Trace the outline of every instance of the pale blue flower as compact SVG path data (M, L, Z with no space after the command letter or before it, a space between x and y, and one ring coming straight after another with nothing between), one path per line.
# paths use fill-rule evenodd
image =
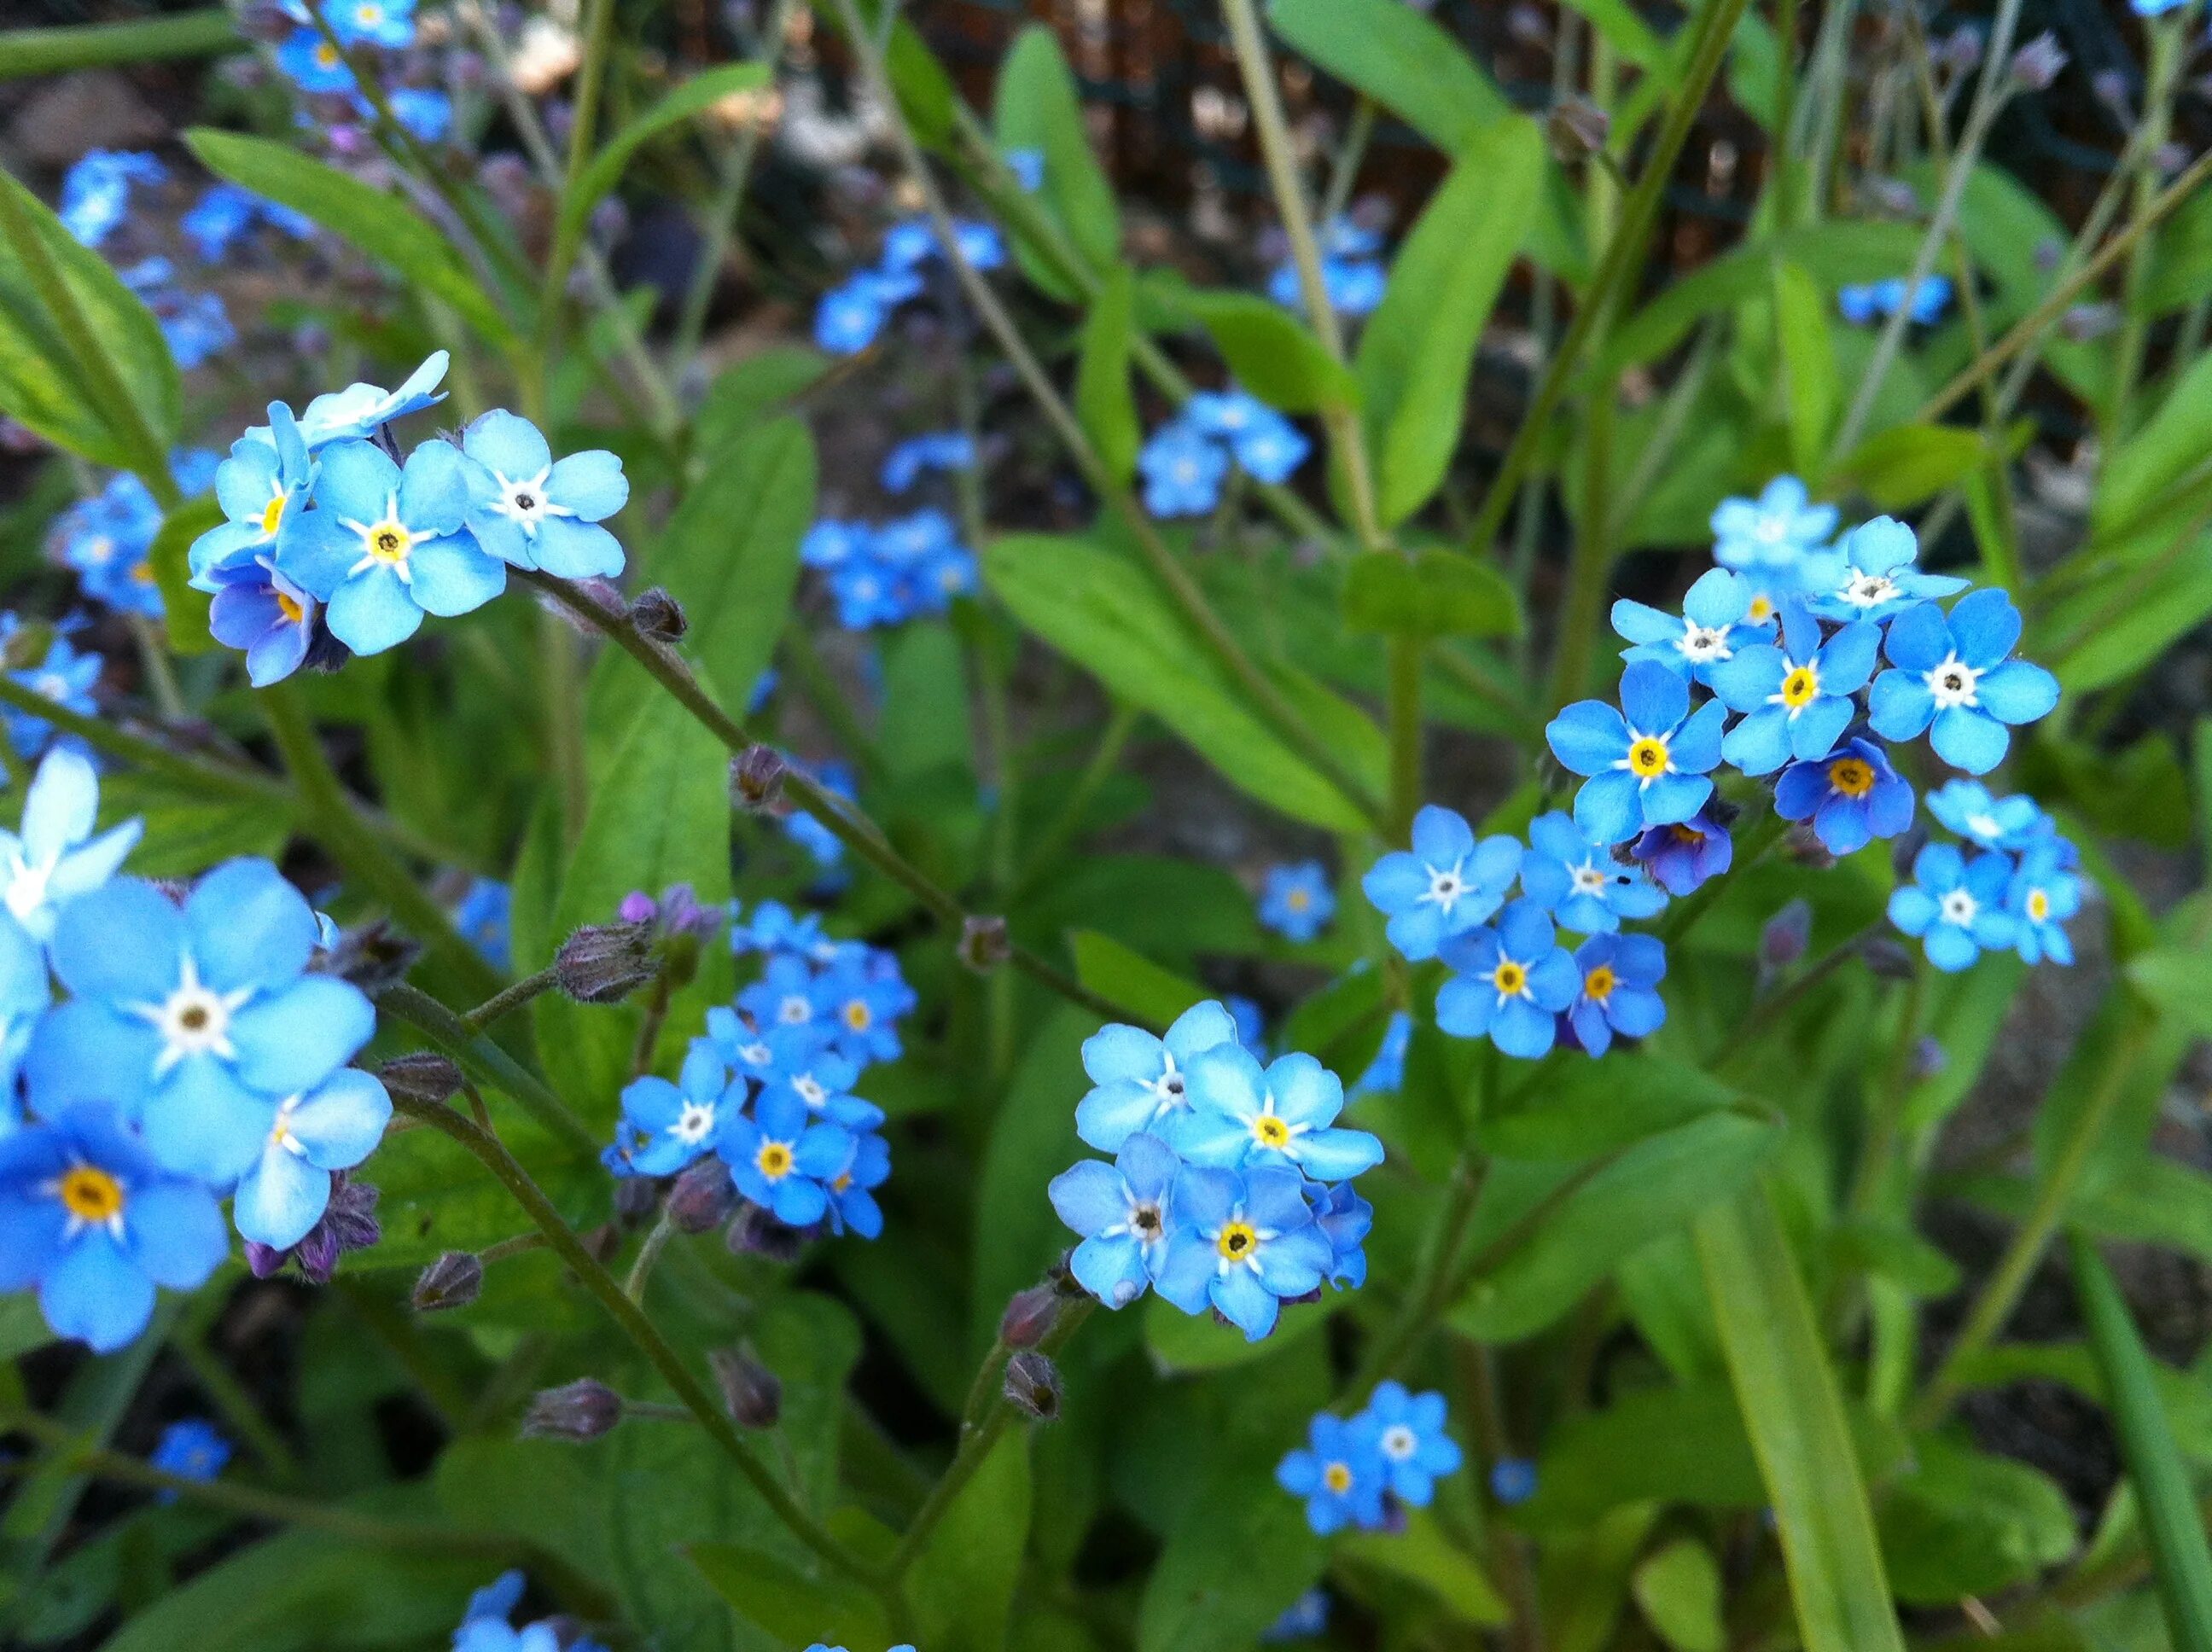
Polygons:
M1610 614L1613 631L1635 646L1621 652L1622 660L1652 659L1709 685L1713 667L1772 635L1768 624L1747 622L1754 595L1750 581L1726 568L1714 568L1702 574L1686 594L1682 616L1672 616L1643 604L1624 598L1615 601Z
M482 550L518 568L539 569L563 579L611 578L623 572L625 556L618 540L599 523L623 508L630 493L620 459L609 450L592 449L555 460L544 436L530 422L504 410L492 410L471 422L461 436L467 499L466 525Z
M40 762L24 800L20 835L0 830L0 903L21 930L41 944L52 939L58 912L68 902L106 883L142 837L144 822L135 817L94 836L99 797L98 773L86 756L70 747L58 746Z
M1711 519L1715 560L1726 568L1784 572L1794 569L1807 554L1825 544L1835 529L1838 513L1833 506L1811 504L1806 485L1796 477L1781 476L1770 482L1755 500L1731 497L1716 508Z
M1893 890L1887 907L1891 921L1906 935L1922 938L1928 961L1943 972L1958 972L1972 965L1983 951L2008 948L2016 943L2018 919L2004 906L2014 880L2011 859L2001 853L1982 853L1970 864L1954 845L1931 842L1920 849L1913 865L1914 881Z
M1187 1075L1187 1106L1161 1121L1160 1130L1170 1145L1188 1163L1231 1169L1294 1168L1317 1182L1332 1183L1349 1180L1381 1162L1383 1151L1380 1140L1367 1132L1335 1126L1345 1101L1341 1081L1312 1056L1298 1052L1286 1054L1264 1069L1253 1055L1233 1043L1222 1043L1194 1055Z
M1187 1083L1188 1066L1200 1052L1236 1041L1235 1021L1218 1002L1206 1001L1183 1011L1162 1038L1129 1024L1110 1023L1085 1041L1082 1051L1083 1065L1094 1086L1079 1102L1076 1114L1078 1133L1085 1143L1100 1151L1118 1153L1132 1135L1148 1131L1157 1133L1172 1116L1188 1108Z
M1318 1289L1334 1260L1329 1240L1315 1224L1297 1171L1257 1168L1246 1172L1186 1165L1175 1177L1170 1195L1175 1220L1165 1259L1153 1282L1159 1294L1190 1315L1212 1307L1256 1342L1273 1330L1282 1299L1299 1297Z
M1748 775L1769 774L1790 761L1814 762L1827 756L1857 713L1854 697L1873 675L1882 639L1879 626L1863 621L1843 625L1823 642L1820 626L1802 604L1792 600L1783 606L1780 646L1757 644L1713 666L1709 683L1719 700L1742 716L1723 738L1722 756Z
M1418 963L1434 957L1443 940L1476 928L1497 911L1521 869L1524 850L1517 840L1501 834L1477 841L1467 820L1457 813L1434 805L1423 806L1413 820L1410 850L1386 853L1364 874L1361 887L1372 904L1387 915L1386 938L1407 960Z
M1621 678L1620 709L1599 701L1579 701L1564 709L1545 729L1550 749L1567 769L1586 777L1572 808L1576 824L1591 841L1605 846L1626 841L1648 827L1685 822L1702 808L1713 792L1708 772L1720 762L1726 708L1717 700L1691 712L1688 682L1664 665L1648 660L1630 663Z
M2038 721L2056 706L2060 690L2056 678L2040 665L2009 657L2022 629L2021 618L2003 591L1984 588L1960 598L1947 616L1931 603L1910 609L1890 622L1883 649L1893 667L1875 677L1869 697L1869 721L1876 732L1889 740L1910 740L1926 732L1938 757L1970 774L1984 774L2002 760L2010 744L2009 726Z
M1889 517L1878 517L1850 531L1833 549L1808 559L1802 572L1810 608L1820 617L1835 622L1886 621L1913 605L1964 590L1969 582L1962 578L1927 574L1917 569L1918 543L1911 528Z

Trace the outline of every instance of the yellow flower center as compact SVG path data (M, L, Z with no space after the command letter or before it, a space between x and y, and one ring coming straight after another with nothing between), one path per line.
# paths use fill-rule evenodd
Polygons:
M1224 1259L1232 1261L1241 1261L1248 1257L1259 1243L1257 1232L1248 1222L1236 1221L1225 1224L1217 1236L1217 1249Z
M1503 959L1495 967L1492 977L1498 991L1503 996L1516 996L1524 992L1527 986L1527 971L1523 965L1513 960Z
M1677 824L1668 828L1673 841L1692 847L1700 846L1705 841L1706 834L1684 824Z
M1332 1461L1325 1466L1322 1475L1323 1482L1328 1491L1337 1495L1343 1495L1350 1490L1353 1483L1354 1476L1349 1466L1343 1461Z
M847 1025L854 1031L866 1030L872 1023L872 1011L864 1000L854 999L843 1007L843 1018Z
M305 619L305 610L301 604L291 596L281 589L276 589L274 593L280 611L289 623L298 624Z
M82 1164L69 1170L61 1179L58 1193L67 1212L85 1224L107 1223L121 1212L124 1203L123 1187L117 1179L105 1170Z
M1646 736L1632 743L1627 754L1627 762L1631 771L1645 780L1654 779L1665 774L1670 766L1668 744L1662 738Z
M371 528L366 537L367 553L376 560L396 564L406 559L411 548L412 534L397 521L386 520Z
M756 1160L757 1166L766 1178L772 1181L779 1180L789 1174L793 1168L793 1158L791 1146L781 1142L769 1141L763 1144L757 1152Z
M1752 599L1747 611L1747 622L1753 624L1762 623L1771 618L1775 612L1775 604L1770 598L1765 595L1755 595Z
M336 67L340 61L340 54L335 46L326 41L319 44L313 49L313 58L318 67L326 70Z
M1302 912L1310 905L1310 896L1308 891L1303 889L1294 889L1286 894L1285 903L1292 912Z
M2030 891L2026 901L2026 909L2030 919L2038 922L2045 921L2050 914L2051 902L2047 893L2039 888Z
M1789 672L1781 684L1780 694L1783 703L1790 709L1801 709L1813 701L1818 695L1819 687L1817 674L1811 666L1798 666Z
M264 538L273 537L276 533L286 501L286 495L280 490L264 508L260 519L262 532Z
M1601 964L1592 969L1585 976L1584 995L1594 1002L1603 1004L1608 999L1617 986L1617 975L1609 965Z
M1845 797L1855 799L1864 797L1873 789L1876 776L1872 765L1863 759L1848 756L1833 761L1829 768L1832 788Z
M1254 1119L1252 1131L1255 1138L1262 1145L1273 1148L1281 1148L1291 1138L1288 1124L1280 1117L1271 1113L1262 1113Z

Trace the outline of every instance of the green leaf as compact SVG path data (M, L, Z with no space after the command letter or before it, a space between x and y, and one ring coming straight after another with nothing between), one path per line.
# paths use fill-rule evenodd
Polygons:
M2077 1233L2070 1237L2071 1256L2091 1342L2106 1377L2114 1425L2140 1509L2168 1630L2176 1652L2206 1652L2212 1648L2212 1549L2157 1388L2155 1370L2115 1282L2090 1242Z
M1031 1512L1030 1443L1026 1430L1018 1428L1003 1435L945 1510L917 1557L908 1585L921 1633L917 1643L974 1652L998 1652L1005 1644L1009 1613L1026 1546Z
M1129 267L1118 264L1109 270L1085 319L1080 341L1074 406L1081 424L1113 477L1126 483L1133 472L1143 435L1128 374L1133 330L1134 283Z
M1642 18L1623 0L1566 0L1572 9L1584 16L1595 32L1622 60L1659 76L1663 83L1671 83L1670 53Z
M1837 465L1829 479L1832 485L1857 487L1881 509L1892 512L1917 505L1960 483L1983 466L1987 451L1979 431L1948 426L1907 424L1881 431L1865 439Z
M2049 1478L2026 1464L1972 1449L1939 1436L1923 1436L1913 1441L1911 1471L1889 1485L1877 1516L1883 1557L1897 1598L1916 1605L1951 1605L1965 1596L1997 1594L2066 1560L2075 1546L2075 1521L2065 1495Z
M1362 555L1348 562L1342 602L1346 625L1352 631L1372 635L1497 636L1516 635L1522 625L1519 603L1511 584L1489 563L1458 552L1431 546L1412 559L1391 555Z
M1097 1029L1097 1017L1073 1005L1062 1005L1046 1017L1030 1037L994 1117L975 1179L976 1231L991 1234L990 1242L973 1247L969 1349L960 1362L969 1367L990 1345L1006 1303L1016 1292L1034 1284L1071 1241L1044 1192L1048 1182L1087 1153L1074 1132L1074 1102L1086 1084L1079 1061L1083 1041ZM949 1339L941 1322L929 1330L939 1344Z
M459 260L444 236L405 201L319 162L280 142L205 128L193 128L185 134L186 145L210 172L302 214L392 270L406 284L446 303L486 342L505 351L517 348L516 336L498 307Z
M134 470L153 457L140 453L132 433L110 428L84 386L83 374L66 335L47 308L21 252L8 236L0 234L0 410L55 444L97 465ZM179 375L155 319L98 253L77 243L41 201L12 177L0 177L19 214L58 274L94 344L109 361L165 452L178 439L181 421Z
M1475 349L1516 253L1541 180L1545 149L1534 122L1515 115L1482 127L1463 150L1397 254L1382 303L1362 331L1355 363L1368 444L1374 453L1378 511L1384 526L1395 526L1421 509L1441 483L1461 434Z
M765 87L770 79L766 64L739 62L708 70L667 92L611 136L576 176L561 202L556 231L557 241L571 249L580 242L592 209L619 183L623 171L638 149L655 137L699 115L726 98Z
M1868 1502L1837 1386L1791 1248L1763 1186L1700 1217L1694 1231L1746 1429L1756 1450L1781 1539L1795 1612L1806 1652L1905 1652Z
M1117 1004L1139 1020L1164 1028L1185 1010L1211 996L1207 990L1182 978L1112 938L1091 931L1078 931L1070 938L1078 977L1085 987Z
M1251 712L1157 593L1151 580L1133 565L1079 539L1019 534L994 540L983 552L984 579L1024 627L1092 672L1114 694L1154 714L1242 789L1286 814L1331 829L1360 829L1365 819L1354 804L1291 750ZM1358 771L1380 771L1380 738L1370 724L1358 741L1339 750Z
M2198 471L2212 446L2212 355L2200 358L2172 380L2164 400L2148 422L2120 444L2105 464L2090 513L2093 538L2109 539L2141 523L2176 485Z
M143 821L144 833L130 859L130 871L145 878L194 878L214 865L242 855L273 856L281 851L294 823L290 812L264 801L216 799L185 791L144 773L125 769L103 776L100 789L101 821L106 826L136 816Z
M1321 1331L1329 1321L1326 1309L1317 1306L1287 1309L1272 1335L1255 1343L1240 1329L1216 1320L1210 1312L1190 1315L1157 1296L1147 1298L1141 1311L1144 1339L1147 1350L1169 1370L1188 1372L1214 1370L1262 1360L1303 1338Z
M1291 312L1267 300L1246 294L1193 288L1176 296L1181 310L1206 329L1242 386L1261 401L1285 412L1306 412L1354 404L1359 391L1349 370L1329 355L1309 328Z
M1122 231L1113 186L1090 146L1078 88L1051 28L1032 23L1019 33L1000 70L994 108L996 135L1003 150L1037 150L1045 159L1041 197L1065 226L1073 247L1094 272L1103 274L1118 262Z
M1632 1591L1645 1618L1667 1644L1680 1652L1720 1652L1727 1642L1721 1612L1722 1583L1717 1566L1706 1546L1692 1539L1680 1539L1639 1564L1632 1576Z
M1510 1611L1479 1563L1450 1539L1431 1509L1418 1509L1407 1511L1403 1529L1388 1533L1355 1533L1340 1535L1335 1540L1334 1555L1338 1563L1370 1569L1416 1584L1456 1622L1478 1627L1497 1627L1509 1621Z
M817 1576L757 1546L737 1542L695 1542L683 1548L684 1556L732 1606L772 1640L789 1645L814 1644L827 1636L841 1645L866 1648L889 1642L890 1630L876 1597L842 1577Z
M211 596L189 585L188 549L196 538L224 520L222 510L211 494L182 505L166 518L149 549L148 563L163 599L163 629L171 650L180 654L205 653L219 647L208 630Z
M702 476L726 447L820 380L830 367L829 357L802 345L773 345L738 362L715 376L691 422L691 440L695 470Z
M1784 377L1784 404L1796 469L1808 476L1817 471L1826 448L1828 430L1836 415L1839 390L1836 361L1824 295L1811 276L1796 263L1782 262L1774 266L1772 294L1777 337Z
M2198 192L2173 210L2150 243L2146 276L2139 295L2141 313L2150 318L2182 307L2212 293L2212 194Z
M1231 1456L1218 1463L1175 1525L1146 1583L1137 1628L1137 1652L1249 1652L1263 1631L1322 1573L1324 1558L1321 1540L1308 1529L1302 1506L1267 1481L1263 1466L1246 1456Z
M2212 1037L2212 954L2196 947L2185 945L2154 949L2138 955L2126 967L2129 982L2156 1007L2198 1037Z
M1695 1067L1643 1051L1617 1053L1601 1063L1576 1063L1509 1108L1486 1108L1477 1130L1484 1148L1504 1159L1577 1163L1735 1106L1741 1097L1729 1084Z

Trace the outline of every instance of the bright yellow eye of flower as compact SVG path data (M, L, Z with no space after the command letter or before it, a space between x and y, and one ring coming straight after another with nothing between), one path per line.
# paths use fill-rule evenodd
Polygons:
M1523 965L1513 960L1506 959L1499 962L1492 971L1493 982L1500 995L1515 996L1525 992L1527 985L1527 971Z
M1348 1491L1353 1484L1353 1474L1348 1465L1340 1461L1332 1461L1325 1466L1322 1474L1323 1482L1328 1490L1334 1494L1341 1495Z
M1809 666L1799 666L1790 671L1784 680L1780 689L1782 702L1790 709L1800 709L1812 702L1818 696L1819 686L1816 672Z
M1669 753L1666 740L1655 737L1644 737L1634 741L1629 748L1626 761L1631 771L1646 780L1656 778L1666 773L1669 767Z
M1762 623L1772 617L1775 612L1775 605L1770 598L1764 595L1756 595L1753 598L1747 611L1747 621L1753 624Z
M2040 922L2047 920L2051 908L2051 902L2047 893L2041 889L2030 890L2026 902L2026 908L2028 916L2034 921Z
M1291 1134L1288 1124L1278 1115L1262 1113L1254 1119L1251 1130L1256 1140L1265 1146L1279 1148L1289 1141Z
M1874 768L1863 759L1845 756L1831 763L1829 771L1832 787L1844 796L1855 799L1865 796L1874 787L1875 777Z
M763 1175L771 1181L780 1180L792 1170L793 1159L791 1147L783 1142L764 1142L757 1152L756 1163Z
M87 1224L106 1223L120 1213L125 1201L121 1184L109 1173L91 1166L76 1166L65 1174L59 1181L58 1196L70 1215Z
M264 537L272 537L276 533L286 501L286 495L280 491L264 508L261 519L261 529Z
M1610 965L1600 964L1590 970L1585 977L1584 995L1593 1001L1601 1004L1607 1001L1617 986L1617 977Z
M369 556L380 561L394 563L405 560L411 548L411 533L397 522L387 520L371 528L366 537L366 548Z
M1226 1224L1217 1236L1217 1249L1224 1259L1232 1261L1243 1261L1255 1249L1259 1242L1256 1230L1248 1223L1239 1221Z

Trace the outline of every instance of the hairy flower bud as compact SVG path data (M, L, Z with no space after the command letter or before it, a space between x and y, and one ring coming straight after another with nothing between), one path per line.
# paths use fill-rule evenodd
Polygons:
M1010 1301L1002 1315L999 1333L1001 1341L1014 1349L1033 1348L1044 1338L1060 1316L1060 1293L1049 1282L1018 1292Z
M666 1208L671 1223L680 1231L693 1235L702 1234L726 1222L735 1211L738 1198L728 1169L720 1159L710 1154L685 1169L677 1178L667 1197Z
M733 805L751 812L766 812L780 801L784 778L789 767L781 755L769 745L756 744L732 759L728 780Z
M1778 970L1794 964L1805 954L1810 936L1812 912L1808 902L1800 896L1790 901L1771 917L1760 931L1759 959L1764 969Z
M1962 26L1942 42L1937 49L1936 57L1941 65L1957 75L1970 73L1980 64L1984 49L1984 39L1979 29L1970 24Z
M1547 136L1555 155L1564 162L1571 162L1602 149L1610 134L1610 117L1605 111L1586 99L1571 95L1556 103L1547 116Z
M322 1216L298 1242L288 1249L278 1249L248 1240L244 1245L249 1268L258 1278L274 1277L289 1260L307 1284L327 1285L344 1253L371 1248L381 1239L380 1226L374 1214L380 1193L374 1185L355 1180L353 1171L342 1169L333 1174L329 1200Z
M377 1076L393 1096L427 1105L441 1105L461 1089L465 1078L454 1061L435 1052L422 1051L401 1054L382 1064Z
M1057 1420L1060 1407L1060 1375L1050 1358L1030 1349L1014 1353L1008 1360L1004 1376L1004 1395L1019 1412L1032 1419L1047 1422Z
M2026 43L2014 53L2008 69L2014 85L2026 91L2038 92L2048 89L2069 60L2053 33L2047 30Z
M479 1257L470 1252L453 1251L446 1253L423 1270L412 1290L411 1301L416 1311L428 1312L460 1308L473 1303L481 1292L484 1271Z
M555 962L556 978L563 993L586 1005L618 1002L655 975L658 965L650 951L648 927L633 923L580 926L560 947Z
M781 1414L782 1384L774 1373L742 1350L721 1349L709 1351L708 1363L721 1391L728 1414L742 1427L763 1430L775 1426Z
M632 623L640 634L661 642L673 642L681 639L688 631L688 618L681 604L666 590L655 586L641 593L629 610Z
M549 1438L582 1442L605 1436L622 1420L624 1405L621 1396L596 1379L582 1378L564 1386L541 1391L533 1399L520 1428L525 1438Z
M725 1244L733 1254L756 1254L773 1261L789 1263L796 1260L801 1250L804 1234L780 1222L768 1211L748 1201L741 1203L725 1234Z
M2060 318L2059 329L2070 341L2081 343L2090 343L2117 330L2122 319L2118 307L2105 302L2071 306Z
M1012 951L1006 919L994 915L969 915L964 919L957 953L963 963L978 974L988 973L1006 961Z
M617 1221L626 1226L641 1225L653 1216L659 1203L660 1185L654 1178L632 1175L618 1177L614 1185L613 1209Z

